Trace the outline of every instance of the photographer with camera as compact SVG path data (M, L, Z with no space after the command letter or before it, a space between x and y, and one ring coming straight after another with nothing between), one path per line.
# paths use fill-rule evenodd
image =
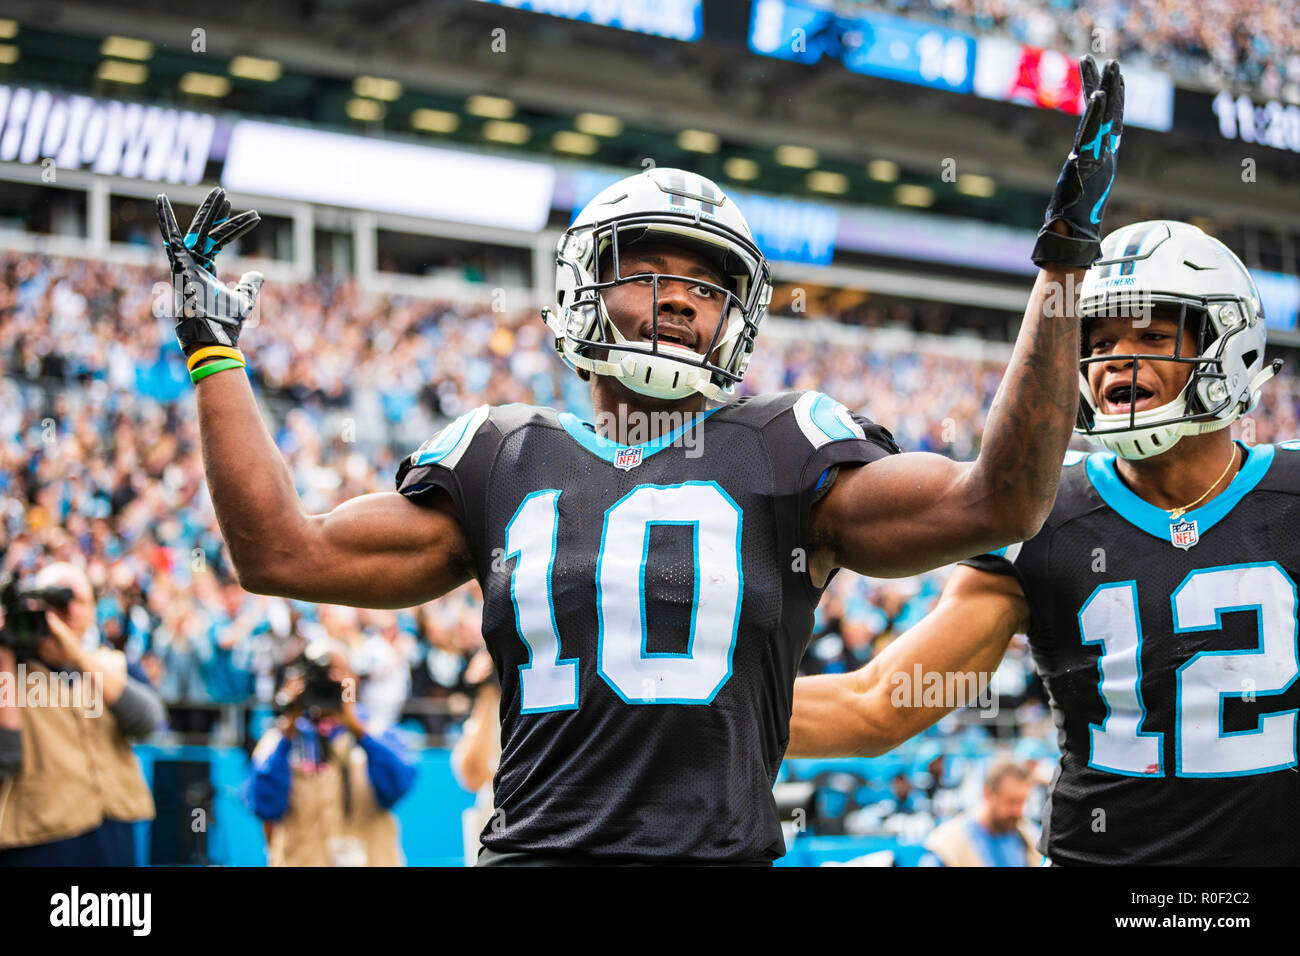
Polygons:
M0 624L0 866L102 865L129 866L134 864L133 822L154 818L154 801L131 747L131 739L148 737L162 722L166 713L160 698L147 683L129 674L123 652L86 643L95 617L95 599L88 575L76 565L60 562L46 566L35 577L34 588L22 590L12 578L3 591L3 620Z
M328 638L314 639L287 669L275 702L282 715L258 743L253 755L253 772L244 794L253 812L265 822L269 866L398 866L404 864L393 807L414 785L416 767L397 731L391 727L375 734L367 731L355 702L357 679L340 644Z

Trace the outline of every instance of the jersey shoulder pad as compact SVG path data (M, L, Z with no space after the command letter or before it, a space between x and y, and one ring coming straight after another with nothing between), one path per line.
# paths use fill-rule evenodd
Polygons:
M411 467L438 464L453 470L464 455L473 439L489 424L502 439L517 429L533 424L555 424L555 413L553 409L514 403L497 406L482 405L456 418L423 444L407 458Z
M794 429L814 451L834 442L854 439L872 442L895 454L900 450L889 431L867 418L851 411L844 405L822 392L810 390L794 390L742 399L733 404L734 412L728 409L728 418L735 421L743 421L761 429L786 412L791 412Z
M1262 490L1274 491L1292 494L1300 494L1300 440L1290 439L1270 445L1261 444L1250 446L1250 455L1252 460L1258 458L1260 463L1254 467L1260 469L1258 487ZM1246 467L1250 468L1255 462L1249 461Z
M782 494L816 494L836 466L865 464L901 451L888 431L821 392L808 390L782 392L750 400L734 414L760 431Z
M797 393L791 392L780 392L741 397L717 409L712 416L716 421L726 421L754 428L761 429L778 416L790 408Z
M799 394L792 407L796 423L803 435L814 448L819 448L831 442L854 438L864 440L868 437L866 427L874 423L855 415L843 404L818 391L805 391Z
M456 466L483 424L487 421L493 410L491 406L485 404L463 414L445 426L408 457L411 468L434 464L440 464L450 469Z

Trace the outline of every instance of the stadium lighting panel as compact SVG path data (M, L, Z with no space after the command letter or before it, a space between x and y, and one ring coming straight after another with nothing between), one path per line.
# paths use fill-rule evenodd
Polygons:
M349 118L361 122L376 122L382 120L386 112L386 108L379 101L358 97L354 97L347 102L345 110Z
M986 198L993 196L996 192L996 182L992 177L976 174L959 174L956 180L956 188L959 193L973 197Z
M724 173L729 179L748 182L757 179L761 171L758 163L750 159L742 157L731 157L724 162L723 167Z
M454 132L460 127L460 118L457 114L447 111L425 108L415 110L411 115L410 122L412 127L421 131L446 134Z
M154 50L153 44L147 41L119 36L107 36L102 43L100 52L102 56L123 59L144 61L152 58Z
M229 63L228 70L231 75L236 77L263 82L274 82L280 79L282 72L282 67L280 63L274 60L250 56L237 56Z
M129 63L119 60L106 60L101 62L96 74L97 78L102 81L134 85L144 84L148 78L149 72L144 65L136 63Z
M806 178L806 186L810 191L837 195L847 193L849 189L849 181L847 176L837 172L825 170L813 170Z
M867 174L871 179L879 182L892 183L898 180L900 171L898 165L890 160L872 160L867 166Z
M677 137L677 146L686 151L702 153L716 153L720 147L720 139L717 134L703 130L687 129L680 132Z
M819 161L818 153L810 147L794 145L783 145L777 147L774 152L774 156L778 164L790 167L805 169L812 169L816 167Z
M473 115L495 120L510 120L515 114L517 108L511 100L501 97L478 94L470 96L466 101L465 111Z
M228 78L218 75L194 72L190 72L183 75L178 86L182 92L191 95L219 98L226 96L230 89L230 82Z
M585 112L578 115L575 119L575 127L579 132L594 136L613 137L620 135L623 130L623 123L619 118L605 114Z
M599 150L599 142L596 137L584 133L567 130L557 131L552 137L551 146L557 151L579 155L591 155Z
M391 102L400 98L403 91L402 85L397 81L391 79L371 76L359 76L353 82L354 93L358 96L378 100Z
M531 130L527 125L522 123L493 120L483 125L483 137L491 141L518 145L527 142L531 137Z
M935 198L934 191L928 187L914 184L901 184L896 187L894 195L897 202L902 205L925 208L933 205Z

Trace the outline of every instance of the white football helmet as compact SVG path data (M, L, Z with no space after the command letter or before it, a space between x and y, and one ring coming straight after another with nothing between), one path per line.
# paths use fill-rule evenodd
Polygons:
M543 316L556 337L557 352L569 367L615 377L635 392L662 399L679 399L696 392L716 401L729 399L748 366L758 328L767 311L772 292L769 264L755 243L744 216L716 184L703 176L673 168L652 168L611 185L589 202L559 240L556 256L556 307L543 310ZM684 246L705 254L727 276L733 287L728 290L693 277L653 273L652 340L631 340L622 335L611 320L601 293L606 289L642 278L648 274L622 275L619 252L632 244L652 240ZM724 294L722 318L705 354L658 338L658 283L664 280L689 280ZM611 261L615 271L610 281L600 281L601 265Z
M1120 457L1136 461L1166 452L1184 436L1223 429L1257 405L1261 387L1281 369L1281 360L1265 363L1265 322L1260 298L1252 277L1239 258L1222 243L1189 223L1162 220L1134 223L1109 234L1101 245L1101 257L1085 275L1080 290L1080 311L1085 333L1080 371L1081 402L1076 432L1092 437ZM1118 359L1176 362L1193 366L1187 384L1177 398L1163 406L1109 415L1100 411L1086 376L1091 363ZM1196 336L1197 357L1142 354L1088 356L1086 331L1089 319L1107 315L1132 315L1136 321L1160 304L1180 310L1178 344L1186 334ZM1132 361L1133 383L1137 382L1137 361Z

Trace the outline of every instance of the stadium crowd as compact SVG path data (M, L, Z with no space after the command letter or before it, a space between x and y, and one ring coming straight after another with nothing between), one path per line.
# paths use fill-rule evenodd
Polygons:
M348 645L361 680L360 702L383 723L401 721L438 737L453 733L471 708L476 687L465 671L481 645L477 584L414 609L383 611L321 606L245 593L229 568L204 479L195 407L167 312L155 304L171 292L150 269L104 262L0 251L0 573L31 571L52 560L84 565L96 590L98 637L140 664L169 706L172 731L202 738L227 731L247 743L258 728L218 722L224 706L247 703L267 714L283 667L313 636L328 635ZM351 280L325 276L309 283L267 285L259 319L241 338L249 369L307 512L320 513L357 494L391 489L397 462L449 418L479 404L517 401L591 411L584 385L556 361L542 323L525 307L494 313L489 306L365 295ZM819 344L808 336L762 336L742 393L808 388L821 390L889 427L904 448L971 458L1002 371L998 363ZM821 605L805 672L852 670L926 612L943 585L945 571L897 582L840 574ZM1003 665L998 692L1010 717L987 726L1001 735L1045 716L1025 647L1016 646ZM1249 440L1264 442L1295 436L1300 387L1284 372L1255 416L1235 426Z
M1300 99L1300 7L1287 3L1261 3L1254 0L1220 0L1214 3L1198 3L1187 0L866 0L866 6L978 33L1001 32L1032 46L1075 52L1102 52L1171 72L1177 80L1218 88L1232 83L1257 90L1270 98ZM1106 44L1101 51L1093 50L1097 37Z

